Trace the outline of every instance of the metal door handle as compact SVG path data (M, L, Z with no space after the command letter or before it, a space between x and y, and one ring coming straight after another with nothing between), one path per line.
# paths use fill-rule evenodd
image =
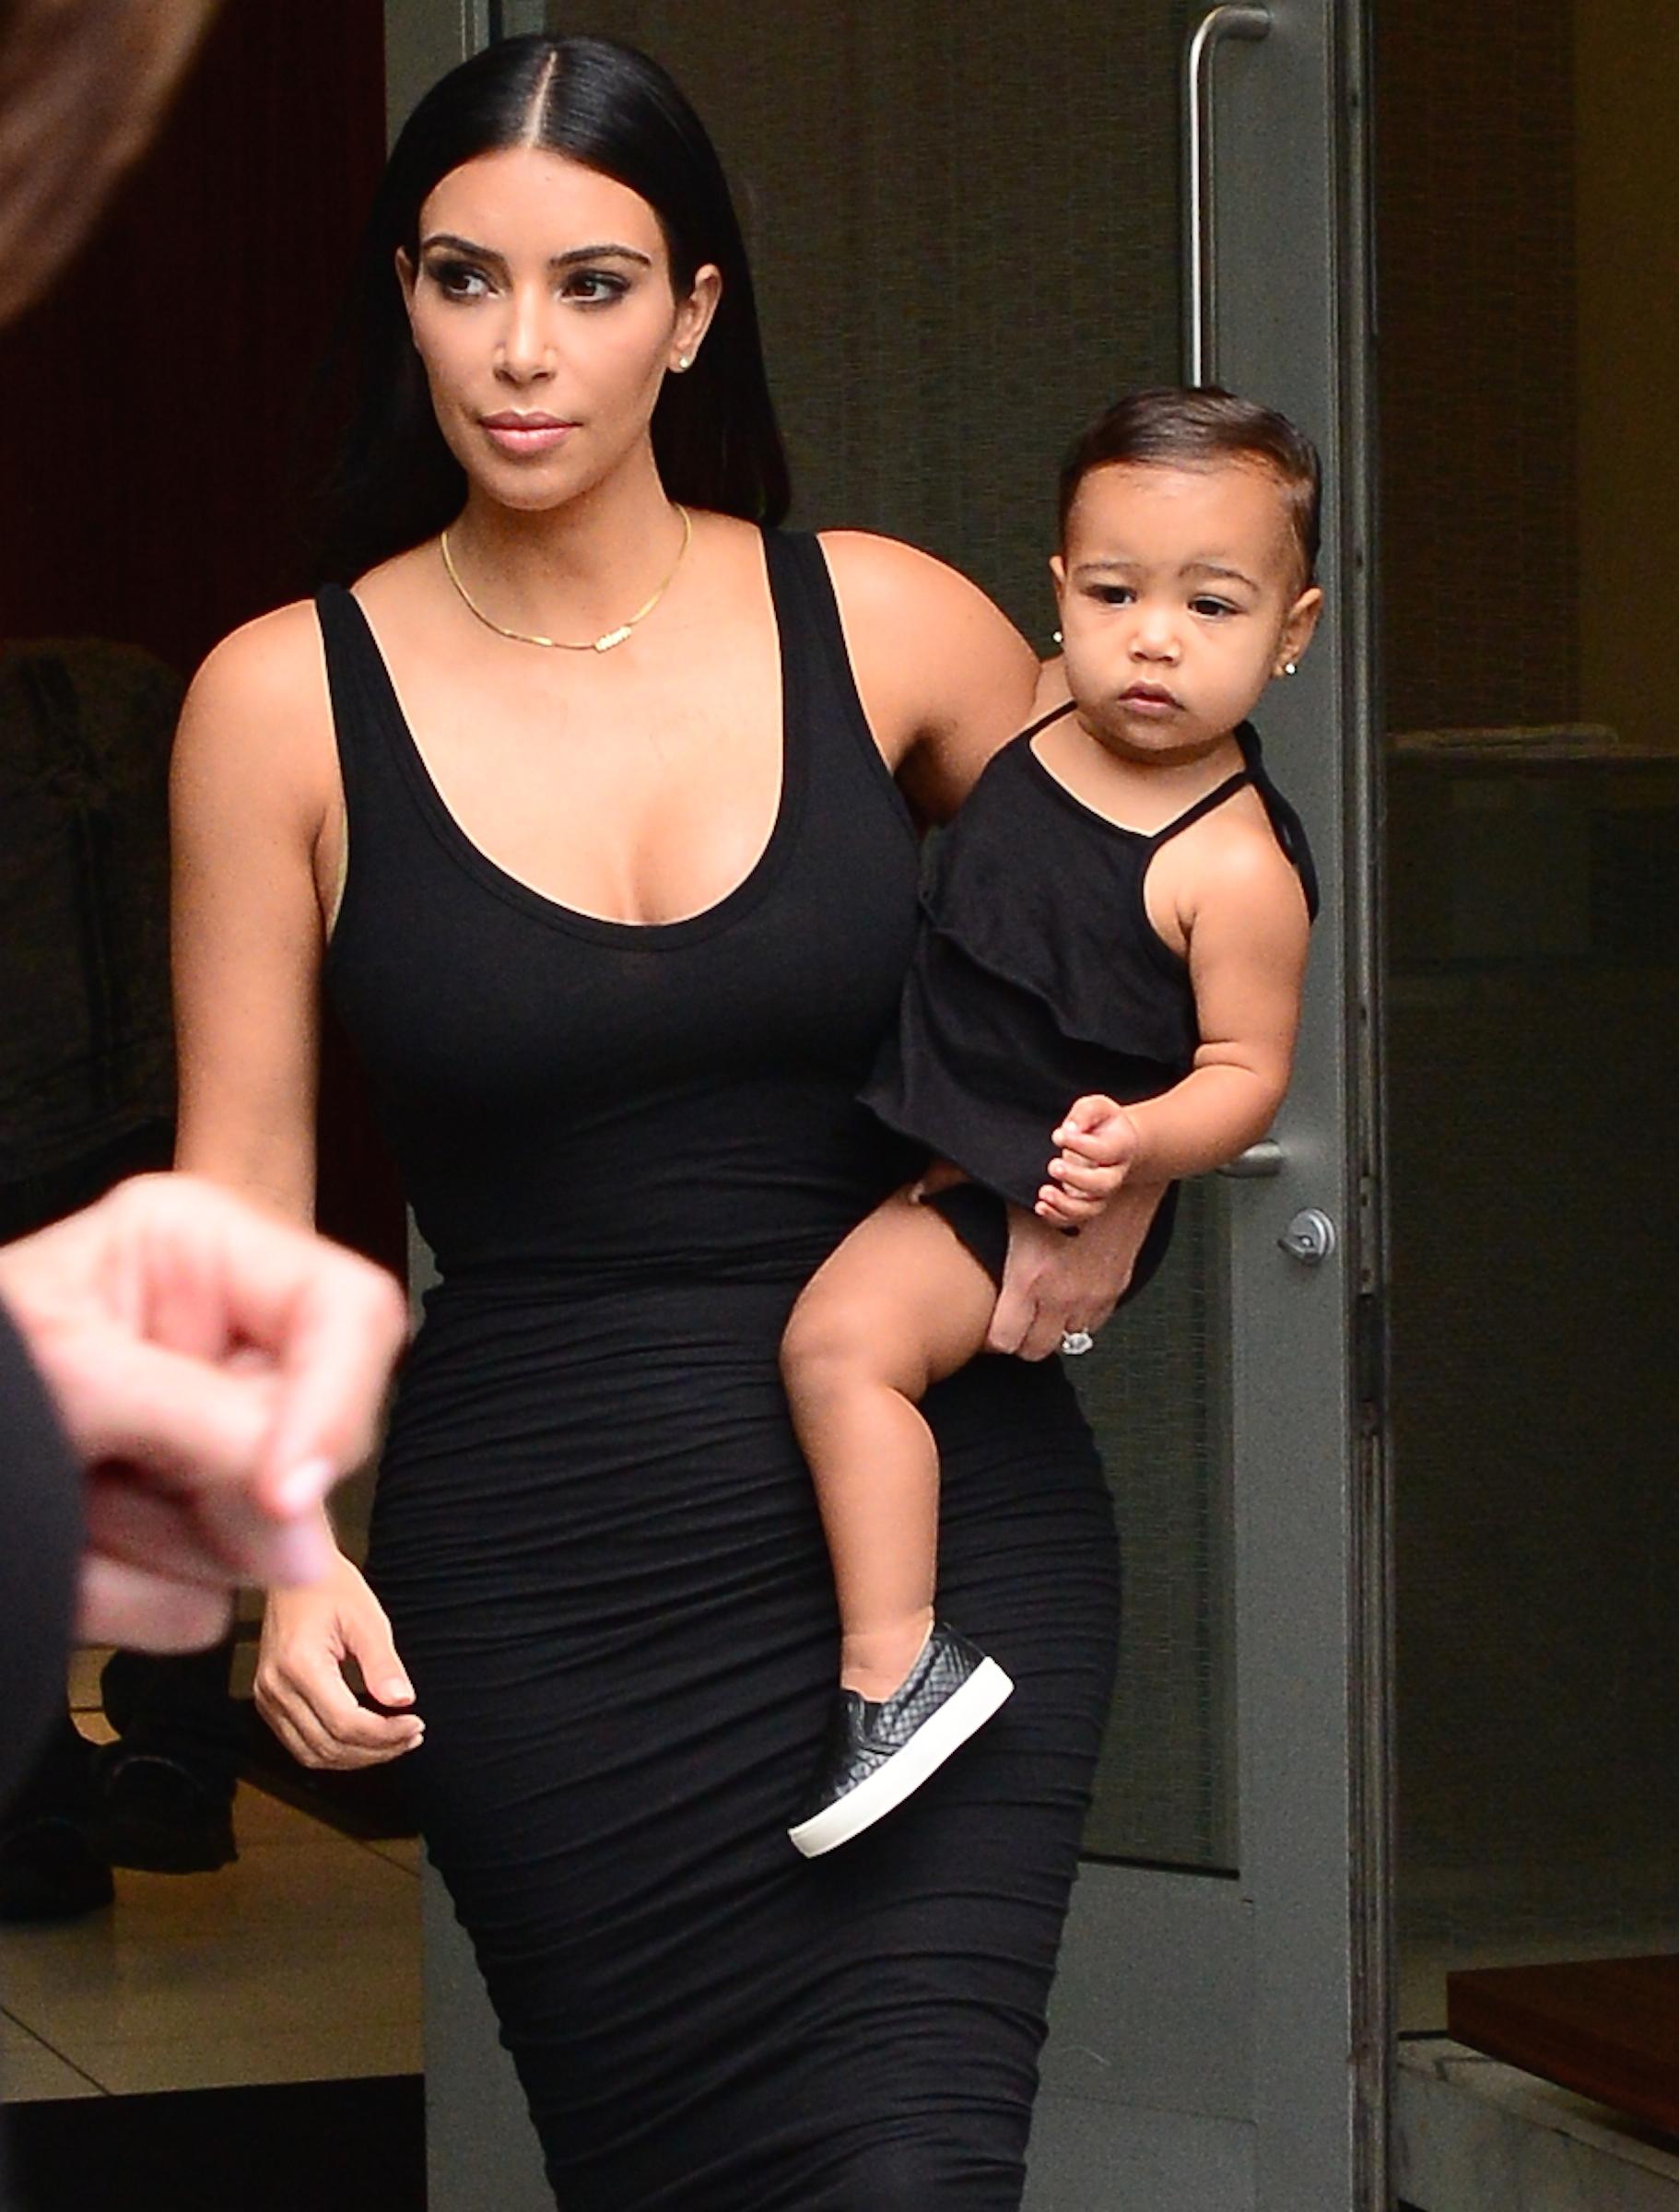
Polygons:
M1217 5L1207 12L1190 39L1186 53L1184 85L1187 134L1187 175L1185 232L1184 382L1196 386L1213 380L1216 364L1216 283L1214 211L1212 77L1214 52L1227 40L1259 41L1267 36L1272 25L1271 10L1264 5Z
M1283 1148L1275 1139L1267 1137L1256 1142L1219 1168L1218 1172L1232 1179L1255 1179L1274 1177L1281 1173L1285 1159Z

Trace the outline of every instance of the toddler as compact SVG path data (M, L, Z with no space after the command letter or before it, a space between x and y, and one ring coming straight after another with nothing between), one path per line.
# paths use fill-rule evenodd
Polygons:
M820 1765L790 1836L807 1857L845 1843L902 1801L999 1708L1013 1688L1002 1666L934 1615L939 1463L919 1399L985 1347L1016 1206L1076 1233L1126 1180L1164 1187L1227 1162L1268 1130L1288 1078L1316 882L1300 822L1267 777L1248 716L1273 677L1292 676L1316 626L1319 466L1312 446L1281 416L1213 388L1142 392L1119 402L1079 439L1063 469L1055 580L1064 660L1046 671L1036 721L993 756L944 840L899 1018L862 1096L883 1123L926 1147L933 1164L918 1183L889 1197L840 1244L801 1295L783 1338L782 1371L834 1564L841 1625L840 1684ZM1176 1187L1168 1187L1145 1240L1127 1297L1157 1268L1169 1237Z

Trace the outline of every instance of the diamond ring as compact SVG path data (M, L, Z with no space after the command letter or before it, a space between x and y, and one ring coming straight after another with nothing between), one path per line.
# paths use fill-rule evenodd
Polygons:
M1061 1339L1061 1351L1064 1356L1076 1357L1088 1353L1093 1348L1094 1337L1089 1332L1082 1329L1064 1333Z

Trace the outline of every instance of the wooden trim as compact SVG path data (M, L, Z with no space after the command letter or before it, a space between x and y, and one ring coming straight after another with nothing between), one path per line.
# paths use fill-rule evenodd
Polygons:
M1448 1974L1448 2033L1452 2039L1632 2115L1663 2131L1679 2134L1679 1955L1468 1971Z

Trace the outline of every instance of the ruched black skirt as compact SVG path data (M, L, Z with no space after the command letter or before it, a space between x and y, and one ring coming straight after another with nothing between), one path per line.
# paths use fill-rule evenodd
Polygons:
M1017 1689L1000 1715L899 1812L838 1854L805 1862L784 1831L818 1744L838 1658L832 1586L809 1477L792 1434L776 1364L780 1333L797 1285L666 1285L579 1298L507 1286L439 1295L410 1366L381 1477L370 1565L428 1724L424 1747L405 1762L430 1851L472 1937L564 2212L1006 2212L1018 2205L1047 1998L1110 1691L1117 1628L1117 1566L1110 1500L1083 1418L1058 1368L982 1358L928 1399L944 1461L940 1606L1004 1665Z

